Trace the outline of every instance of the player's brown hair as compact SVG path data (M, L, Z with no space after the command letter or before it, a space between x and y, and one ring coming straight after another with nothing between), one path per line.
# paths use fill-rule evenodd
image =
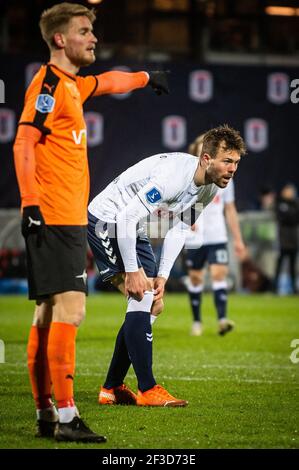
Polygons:
M43 11L41 15L39 25L41 32L43 38L48 45L51 50L56 47L54 40L55 33L60 32L65 32L71 19L77 16L86 16L92 24L95 21L96 17L94 10L79 4L74 4L66 2L63 2Z
M203 143L202 154L206 153L210 155L212 158L216 158L217 153L220 146L221 146L226 150L233 150L237 151L240 155L244 155L246 152L246 147L243 139L238 131L230 127L226 124L211 129L205 133L203 139Z

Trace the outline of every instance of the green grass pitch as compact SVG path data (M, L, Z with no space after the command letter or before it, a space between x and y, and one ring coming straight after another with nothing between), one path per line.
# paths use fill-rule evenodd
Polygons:
M34 437L35 414L26 367L26 344L32 316L33 304L24 297L2 297L0 301L0 338L5 342L5 363L0 364L0 448L74 448L139 449L268 448L299 448L299 363L291 363L290 356L292 352L291 341L299 336L299 306L298 297L277 297L269 295L229 295L229 315L236 323L236 330L224 337L219 337L216 333L217 326L211 295L205 294L203 304L204 335L200 337L190 337L191 316L187 296L183 294L167 294L165 300L165 310L154 326L154 371L156 380L176 396L189 400L189 406L181 409L119 406L98 406L97 401L98 387L104 380L112 352L116 334L124 316L125 300L121 295L109 293L89 296L87 300L87 317L79 330L77 340L77 363L75 385L76 401L82 416L94 431L107 436L108 440L105 445L59 444L50 439L38 439ZM126 383L136 391L136 378L131 368Z

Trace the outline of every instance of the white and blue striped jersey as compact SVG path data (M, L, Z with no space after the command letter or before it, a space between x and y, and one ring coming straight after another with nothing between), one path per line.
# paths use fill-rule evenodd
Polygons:
M89 212L98 219L105 222L117 224L117 240L126 272L133 272L138 270L136 254L136 236L138 228L138 224L151 214L160 217L173 221L173 227L167 231L163 245L158 275L167 278L171 268L184 243L186 234L189 229L189 225L193 224L203 209L214 197L218 189L216 185L212 184L196 186L194 178L199 162L198 158L188 154L176 152L159 154L147 158L129 168L120 175L92 200L88 207Z
M136 195L149 212L159 215L167 212L174 218L196 203L201 203L204 208L212 200L218 189L215 184L196 186L193 179L199 162L197 157L184 153L173 152L154 155L145 159L130 167L114 180L100 193L91 201L88 208L89 212L99 219L108 222L116 222L117 215L123 210Z

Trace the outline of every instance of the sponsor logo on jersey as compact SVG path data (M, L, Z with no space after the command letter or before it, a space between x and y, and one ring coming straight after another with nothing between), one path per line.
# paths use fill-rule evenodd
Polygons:
M157 202L162 199L161 195L158 189L154 187L152 189L145 194L147 201L152 204Z
M72 130L72 133L74 141L76 145L84 144L84 145L86 144L86 140L87 134L86 129L81 129L78 133L74 130Z
M55 98L54 98L48 94L39 94L36 101L35 108L36 110L42 113L50 113L53 111L55 103Z
M43 87L47 89L50 94L51 94L54 87L54 85L50 85L46 83L45 84L44 82Z

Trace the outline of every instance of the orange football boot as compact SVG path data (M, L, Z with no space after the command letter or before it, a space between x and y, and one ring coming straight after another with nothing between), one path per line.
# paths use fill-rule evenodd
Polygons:
M137 406L151 406L172 407L183 407L188 405L188 401L178 399L174 397L165 389L160 385L156 384L153 388L144 392L138 391L137 400Z
M124 383L122 385L108 389L101 387L98 399L99 404L104 405L122 404L129 405L136 405L137 397L135 393L131 390Z

